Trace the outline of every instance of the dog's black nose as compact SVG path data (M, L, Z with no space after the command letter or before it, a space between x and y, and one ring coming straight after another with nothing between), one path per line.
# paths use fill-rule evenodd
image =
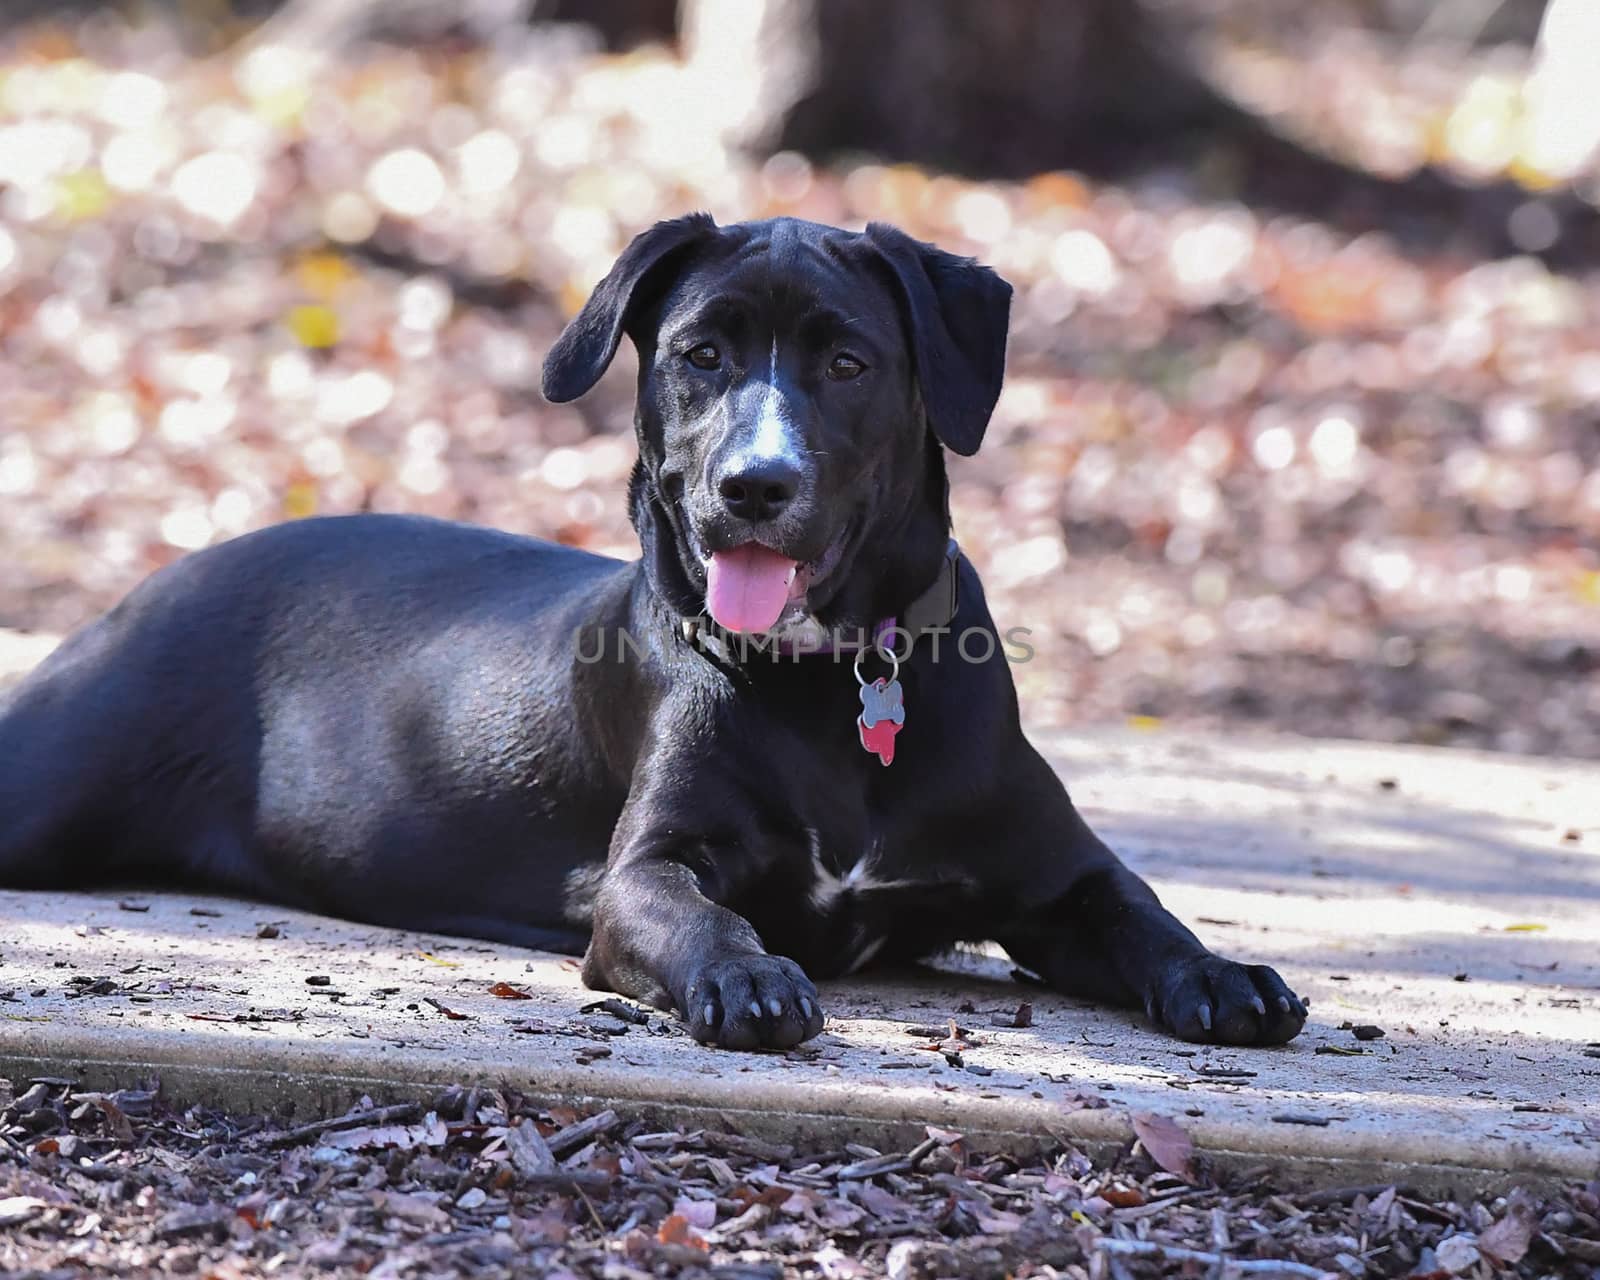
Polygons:
M771 520L779 515L800 489L801 471L795 463L781 457L747 457L733 458L723 466L717 484L719 493L729 513L739 519L752 522Z

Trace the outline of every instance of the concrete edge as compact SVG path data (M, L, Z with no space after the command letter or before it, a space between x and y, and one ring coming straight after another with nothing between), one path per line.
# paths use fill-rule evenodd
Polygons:
M0 1028L0 1073L17 1082L40 1076L75 1077L86 1088L124 1087L137 1078L160 1078L164 1095L179 1106L200 1104L304 1118L338 1114L364 1093L380 1101L423 1100L444 1084L508 1085L543 1105L566 1104L591 1109L607 1107L654 1123L737 1131L775 1141L823 1144L863 1141L885 1149L915 1145L929 1124L960 1131L989 1149L1027 1155L1055 1142L1070 1142L1096 1158L1111 1159L1134 1138L1126 1108L1069 1111L1032 1098L999 1099L896 1089L866 1094L810 1078L778 1087L694 1072L670 1078L612 1065L532 1064L526 1069L446 1058L436 1053L391 1049L379 1056L329 1052L312 1046L264 1042L175 1046L170 1036L121 1037L111 1053L102 1038L86 1034L19 1036ZM1291 1185L1324 1186L1393 1182L1432 1196L1497 1194L1514 1186L1540 1191L1600 1176L1600 1154L1549 1151L1524 1143L1497 1143L1493 1162L1471 1143L1442 1138L1426 1150L1416 1144L1377 1149L1370 1136L1340 1133L1339 1128L1282 1127L1281 1133L1255 1125L1183 1117L1181 1122L1217 1171L1269 1170Z

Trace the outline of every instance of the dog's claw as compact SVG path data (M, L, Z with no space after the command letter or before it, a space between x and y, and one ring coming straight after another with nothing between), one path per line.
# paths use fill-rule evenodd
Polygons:
M706 962L694 975L678 1008L703 1010L703 1016L689 1018L689 1030L696 1040L728 1049L787 1049L820 1032L823 1022L813 986L799 965L785 957L762 954L728 956Z
M1161 974L1146 1003L1156 1021L1181 1037L1196 1042L1242 1045L1269 1045L1285 1043L1299 1033L1307 1015L1304 1007L1269 966L1241 965L1208 952L1177 963Z

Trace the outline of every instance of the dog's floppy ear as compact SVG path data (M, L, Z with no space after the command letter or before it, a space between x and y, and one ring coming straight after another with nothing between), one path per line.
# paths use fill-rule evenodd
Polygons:
M605 372L616 352L632 306L643 297L642 283L671 257L717 228L709 214L698 213L658 223L633 239L550 350L543 365L542 387L546 399L557 404L573 400L590 390Z
M885 223L869 223L866 235L898 280L911 328L914 361L929 422L940 442L958 454L969 456L978 450L1003 382L1011 286L991 269L918 240Z

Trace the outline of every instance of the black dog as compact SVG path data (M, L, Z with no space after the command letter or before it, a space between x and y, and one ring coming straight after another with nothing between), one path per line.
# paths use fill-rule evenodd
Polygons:
M628 564L488 530L415 518L368 516L287 523L196 554L162 571L49 657L0 711L0 883L75 887L120 877L227 891L381 924L585 953L584 981L681 1011L696 1039L729 1047L788 1046L818 1033L824 1018L811 979L991 938L1059 990L1144 1009L1185 1039L1255 1045L1286 1042L1304 1025L1305 1008L1274 971L1212 955L1085 826L1054 773L1022 737L1004 638L996 635L976 573L950 542L944 450L976 451L1001 387L1010 288L989 270L876 224L860 235L788 219L724 227L698 215L660 224L634 240L547 357L543 388L552 401L570 401L595 385L626 332L638 350L638 462L629 493L643 560Z

